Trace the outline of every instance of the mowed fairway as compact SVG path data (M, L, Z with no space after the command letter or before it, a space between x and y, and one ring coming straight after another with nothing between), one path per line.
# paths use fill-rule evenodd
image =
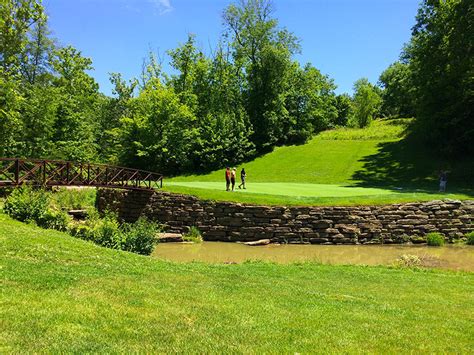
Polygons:
M298 197L302 196L313 197L342 197L365 196L386 195L391 193L391 191L378 188L372 188L352 187L339 185L323 184L282 183L271 182L269 183L257 183L249 184L248 189L239 189L237 182L234 192L241 194L263 194L278 195ZM182 186L190 188L195 188L217 190L225 190L225 182L172 182L164 183L168 186Z
M437 169L447 163L420 146L418 141L405 139L405 129L410 120L378 120L366 129L354 129L346 128L323 132L312 139L305 145L295 146L277 147L270 153L237 167L237 180L235 192L229 194L225 191L224 168L204 175L191 175L165 179L164 188L169 191L191 194L208 199L253 203L294 205L361 204L374 204L429 200L443 198L466 199L474 197L474 190L469 185L474 164L472 159L458 162L448 162L452 169L448 185L448 194L438 194ZM247 173L247 190L240 190L236 187L240 184L240 170L243 166Z
M238 264L169 263L149 257L103 248L56 231L47 230L14 221L0 213L0 258L3 279L1 308L0 349L1 353L84 353L88 352L117 353L143 352L154 353L309 353L317 352L370 353L471 353L474 346L473 317L474 273L375 267L321 265L312 263L285 265L258 262Z

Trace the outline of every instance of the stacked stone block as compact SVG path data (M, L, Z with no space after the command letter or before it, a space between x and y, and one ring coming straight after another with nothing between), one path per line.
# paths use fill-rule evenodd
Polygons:
M192 225L200 229L205 240L214 241L244 242L269 239L274 243L319 244L383 244L422 243L426 242L425 235L430 232L442 232L448 242L453 242L474 230L474 201L441 200L419 203L394 204L378 206L291 207L257 206L226 202L204 201L192 196L163 192L131 191L104 189L99 189L97 199L99 211L110 210L117 212L120 218L126 221L133 221L142 215L161 223L169 233L185 233Z

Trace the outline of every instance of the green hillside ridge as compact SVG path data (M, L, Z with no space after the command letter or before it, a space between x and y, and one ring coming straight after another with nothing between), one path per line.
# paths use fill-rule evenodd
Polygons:
M292 352L361 352L391 353L400 352L451 352L468 353L473 347L472 311L474 279L472 273L380 267L319 265L314 263L284 265L256 262L233 265L196 263L178 264L99 247L59 232L44 229L14 221L0 212L0 257L2 268L2 323L0 339L2 353L17 352L204 352L209 353L248 352L269 353Z
M452 198L465 199L474 196L473 182L474 159L467 159L460 161L446 161L434 155L415 138L408 136L407 132L411 119L375 120L369 127L363 129L351 128L341 128L320 133L304 145L277 147L270 153L237 167L238 175L242 166L246 168L248 189L231 195L223 191L224 169L201 175L193 175L176 177L165 181L165 188L170 191L194 194L203 198L255 203L282 204L363 204L429 200L441 198ZM440 169L449 169L448 194L438 194L437 174Z

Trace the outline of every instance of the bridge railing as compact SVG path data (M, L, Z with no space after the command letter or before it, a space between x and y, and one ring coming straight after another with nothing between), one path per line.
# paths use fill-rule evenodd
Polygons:
M39 186L83 186L108 187L130 189L153 189L162 187L163 176L160 174L143 170L107 165L54 160L27 159L11 158L0 158L0 187L17 186L24 184L29 184Z

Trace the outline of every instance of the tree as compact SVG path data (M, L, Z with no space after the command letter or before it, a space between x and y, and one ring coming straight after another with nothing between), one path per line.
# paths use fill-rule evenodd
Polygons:
M189 154L194 151L194 146L198 138L198 131L195 127L196 118L187 106L181 103L178 96L172 90L162 85L158 79L153 79L138 96L130 101L130 117L122 118L121 144L122 148L120 160L128 166L158 171L169 174L181 173L192 170L192 162Z
M70 46L55 51L55 55L52 61L52 66L57 74L53 81L53 86L57 89L59 97L54 126L54 136L55 148L52 153L53 157L75 160L94 160L97 154L97 146L95 142L95 137L99 128L99 101L98 86L94 79L85 72L92 69L92 61L82 56L81 52Z
M252 140L259 152L267 150L283 138L282 123L289 118L285 105L286 91L288 87L288 79L291 69L291 55L299 51L299 45L296 37L286 30L278 27L278 21L272 17L273 7L272 2L267 0L242 0L236 5L232 4L228 6L224 13L224 21L231 44L236 70L242 70L245 80L242 84L242 88L246 110L253 128Z
M25 49L28 44L28 34L32 26L39 20L44 18L44 13L43 8L38 1L30 0L1 0L0 3L0 156L6 156L21 155L23 144L21 138L23 124L20 111L22 106L26 99L24 95L22 79L20 72L21 57L25 53Z
M352 123L358 127L365 127L370 124L372 120L378 112L381 102L381 98L375 87L365 78L361 78L354 83L353 112L353 119Z
M20 57L25 51L28 41L28 34L32 26L38 21L44 19L44 10L40 2L35 0L1 0L0 13L0 64L2 75L12 75L18 72L20 63Z
M413 89L413 85L411 82L411 76L409 64L397 61L389 66L379 77L379 82L383 89L382 98L383 100L381 109L384 114L393 117L411 117L415 115L415 95Z
M473 110L474 106L474 48L473 43L474 5L473 1L455 0L440 1L430 0L424 0L420 5L416 19L416 24L413 28L411 41L404 51L404 58L409 61L414 92L417 99L417 121L429 143L439 151L452 156L463 156L474 152L472 141L474 130Z
M333 92L335 88L334 82L326 76L322 75L320 71L309 64L302 68L295 62L293 64L293 75L290 79L290 84L285 102L285 106L288 112L288 120L283 122L284 132L284 141L281 143L304 143L310 138L313 133L326 129L331 126L336 117L335 98Z
M337 117L334 124L341 126L345 126L348 124L349 120L353 113L352 100L349 94L344 93L336 96L335 101L335 105L337 112Z

